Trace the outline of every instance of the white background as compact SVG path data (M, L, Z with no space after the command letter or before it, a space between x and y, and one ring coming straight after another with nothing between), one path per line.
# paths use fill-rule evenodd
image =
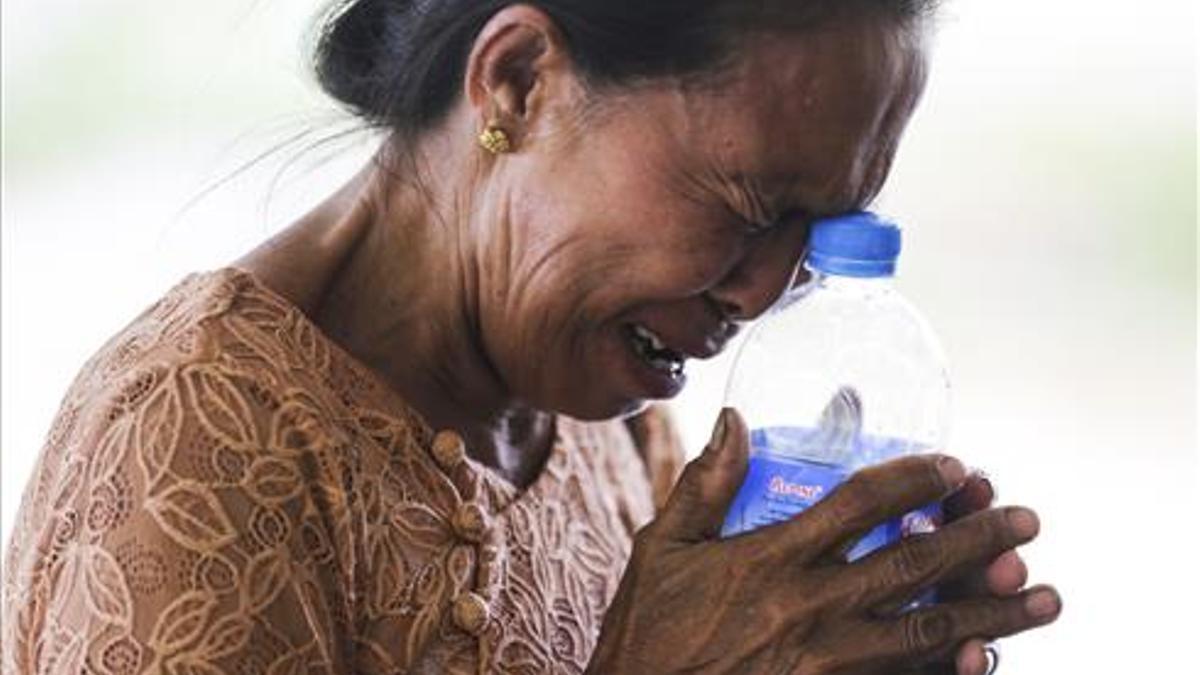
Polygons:
M1030 504L1043 515L1043 537L1026 551L1035 580L1056 582L1067 603L1057 627L1006 644L1008 672L1168 673L1194 670L1197 618L1196 287L1196 14L1190 2L1167 0L951 0L942 22L928 94L906 140L882 206L909 229L900 285L940 332L953 363L956 407L952 450L993 475L1004 502ZM353 171L370 147L369 140L342 139L309 149L322 136L348 127L318 95L305 70L303 37L317 6L295 0L142 1L8 0L3 17L4 94L2 516L5 542L26 480L59 400L79 366L108 337L187 272L224 264L288 222ZM693 369L693 383L676 406L690 447L700 448L718 407L727 358ZM235 176L238 165L294 135L299 139ZM203 188L232 175L232 179L189 206Z

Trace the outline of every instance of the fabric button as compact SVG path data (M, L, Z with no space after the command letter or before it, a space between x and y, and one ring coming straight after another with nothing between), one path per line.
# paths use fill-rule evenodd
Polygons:
M437 464L444 470L449 470L459 465L465 458L465 448L463 440L458 434L452 431L441 431L435 437L432 444L432 453Z
M454 601L452 609L453 619L456 625L463 630L473 635L478 635L484 630L490 618L490 610L485 600L477 594L468 592L463 594Z
M455 513L452 519L452 524L455 531L461 538L471 542L478 542L482 540L489 524L489 518L482 506L474 502L466 502L461 505Z

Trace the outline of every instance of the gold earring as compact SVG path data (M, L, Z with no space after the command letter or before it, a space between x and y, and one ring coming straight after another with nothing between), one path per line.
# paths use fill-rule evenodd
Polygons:
M510 152L512 148L510 137L506 131L493 123L489 123L478 138L479 144L485 149L494 154L504 154Z

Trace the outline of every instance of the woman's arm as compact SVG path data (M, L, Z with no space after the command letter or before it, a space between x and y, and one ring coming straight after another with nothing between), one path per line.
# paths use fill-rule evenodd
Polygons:
M94 394L70 443L57 454L64 465L39 468L39 475L51 478L39 515L13 544L14 582L6 599L6 672L209 673L236 672L245 665L266 672L298 672L313 664L333 673L350 673L344 629L334 618L345 614L349 598L337 566L316 559L322 551L308 543L331 540L305 480L302 455L285 453L272 438L273 419L250 402L249 382L210 363L146 366L116 380L110 394Z

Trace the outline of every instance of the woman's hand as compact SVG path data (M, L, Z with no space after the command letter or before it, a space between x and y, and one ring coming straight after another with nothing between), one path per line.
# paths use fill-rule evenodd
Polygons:
M965 600L953 600L901 615L888 611L925 588L958 579L970 579L1008 551L1036 537L1037 517L1024 508L982 509L949 524L934 534L911 537L854 563L840 562L838 552L881 522L957 492L967 481L961 462L942 456L909 457L859 472L826 499L789 521L724 540L717 538L725 513L745 474L748 452L748 434L739 414L727 408L719 418L712 440L701 456L688 465L661 515L639 533L621 585L607 614L589 673L840 673L953 672L974 673L959 651L968 641L1014 634L1053 621L1061 607L1054 589L1041 587L998 598L988 593Z
M1003 597L1015 595L1023 589L1029 573L1017 550L1008 550L987 565L975 568L959 578L950 580L938 587L938 597L944 601L966 600L990 597ZM974 474L969 476L961 488L943 501L943 512L947 523L951 523L988 508L994 503L996 496L993 484L986 476ZM976 638L968 641L959 647L953 667L940 669L945 673L954 673L958 675L985 675L989 672L988 645L984 640Z

